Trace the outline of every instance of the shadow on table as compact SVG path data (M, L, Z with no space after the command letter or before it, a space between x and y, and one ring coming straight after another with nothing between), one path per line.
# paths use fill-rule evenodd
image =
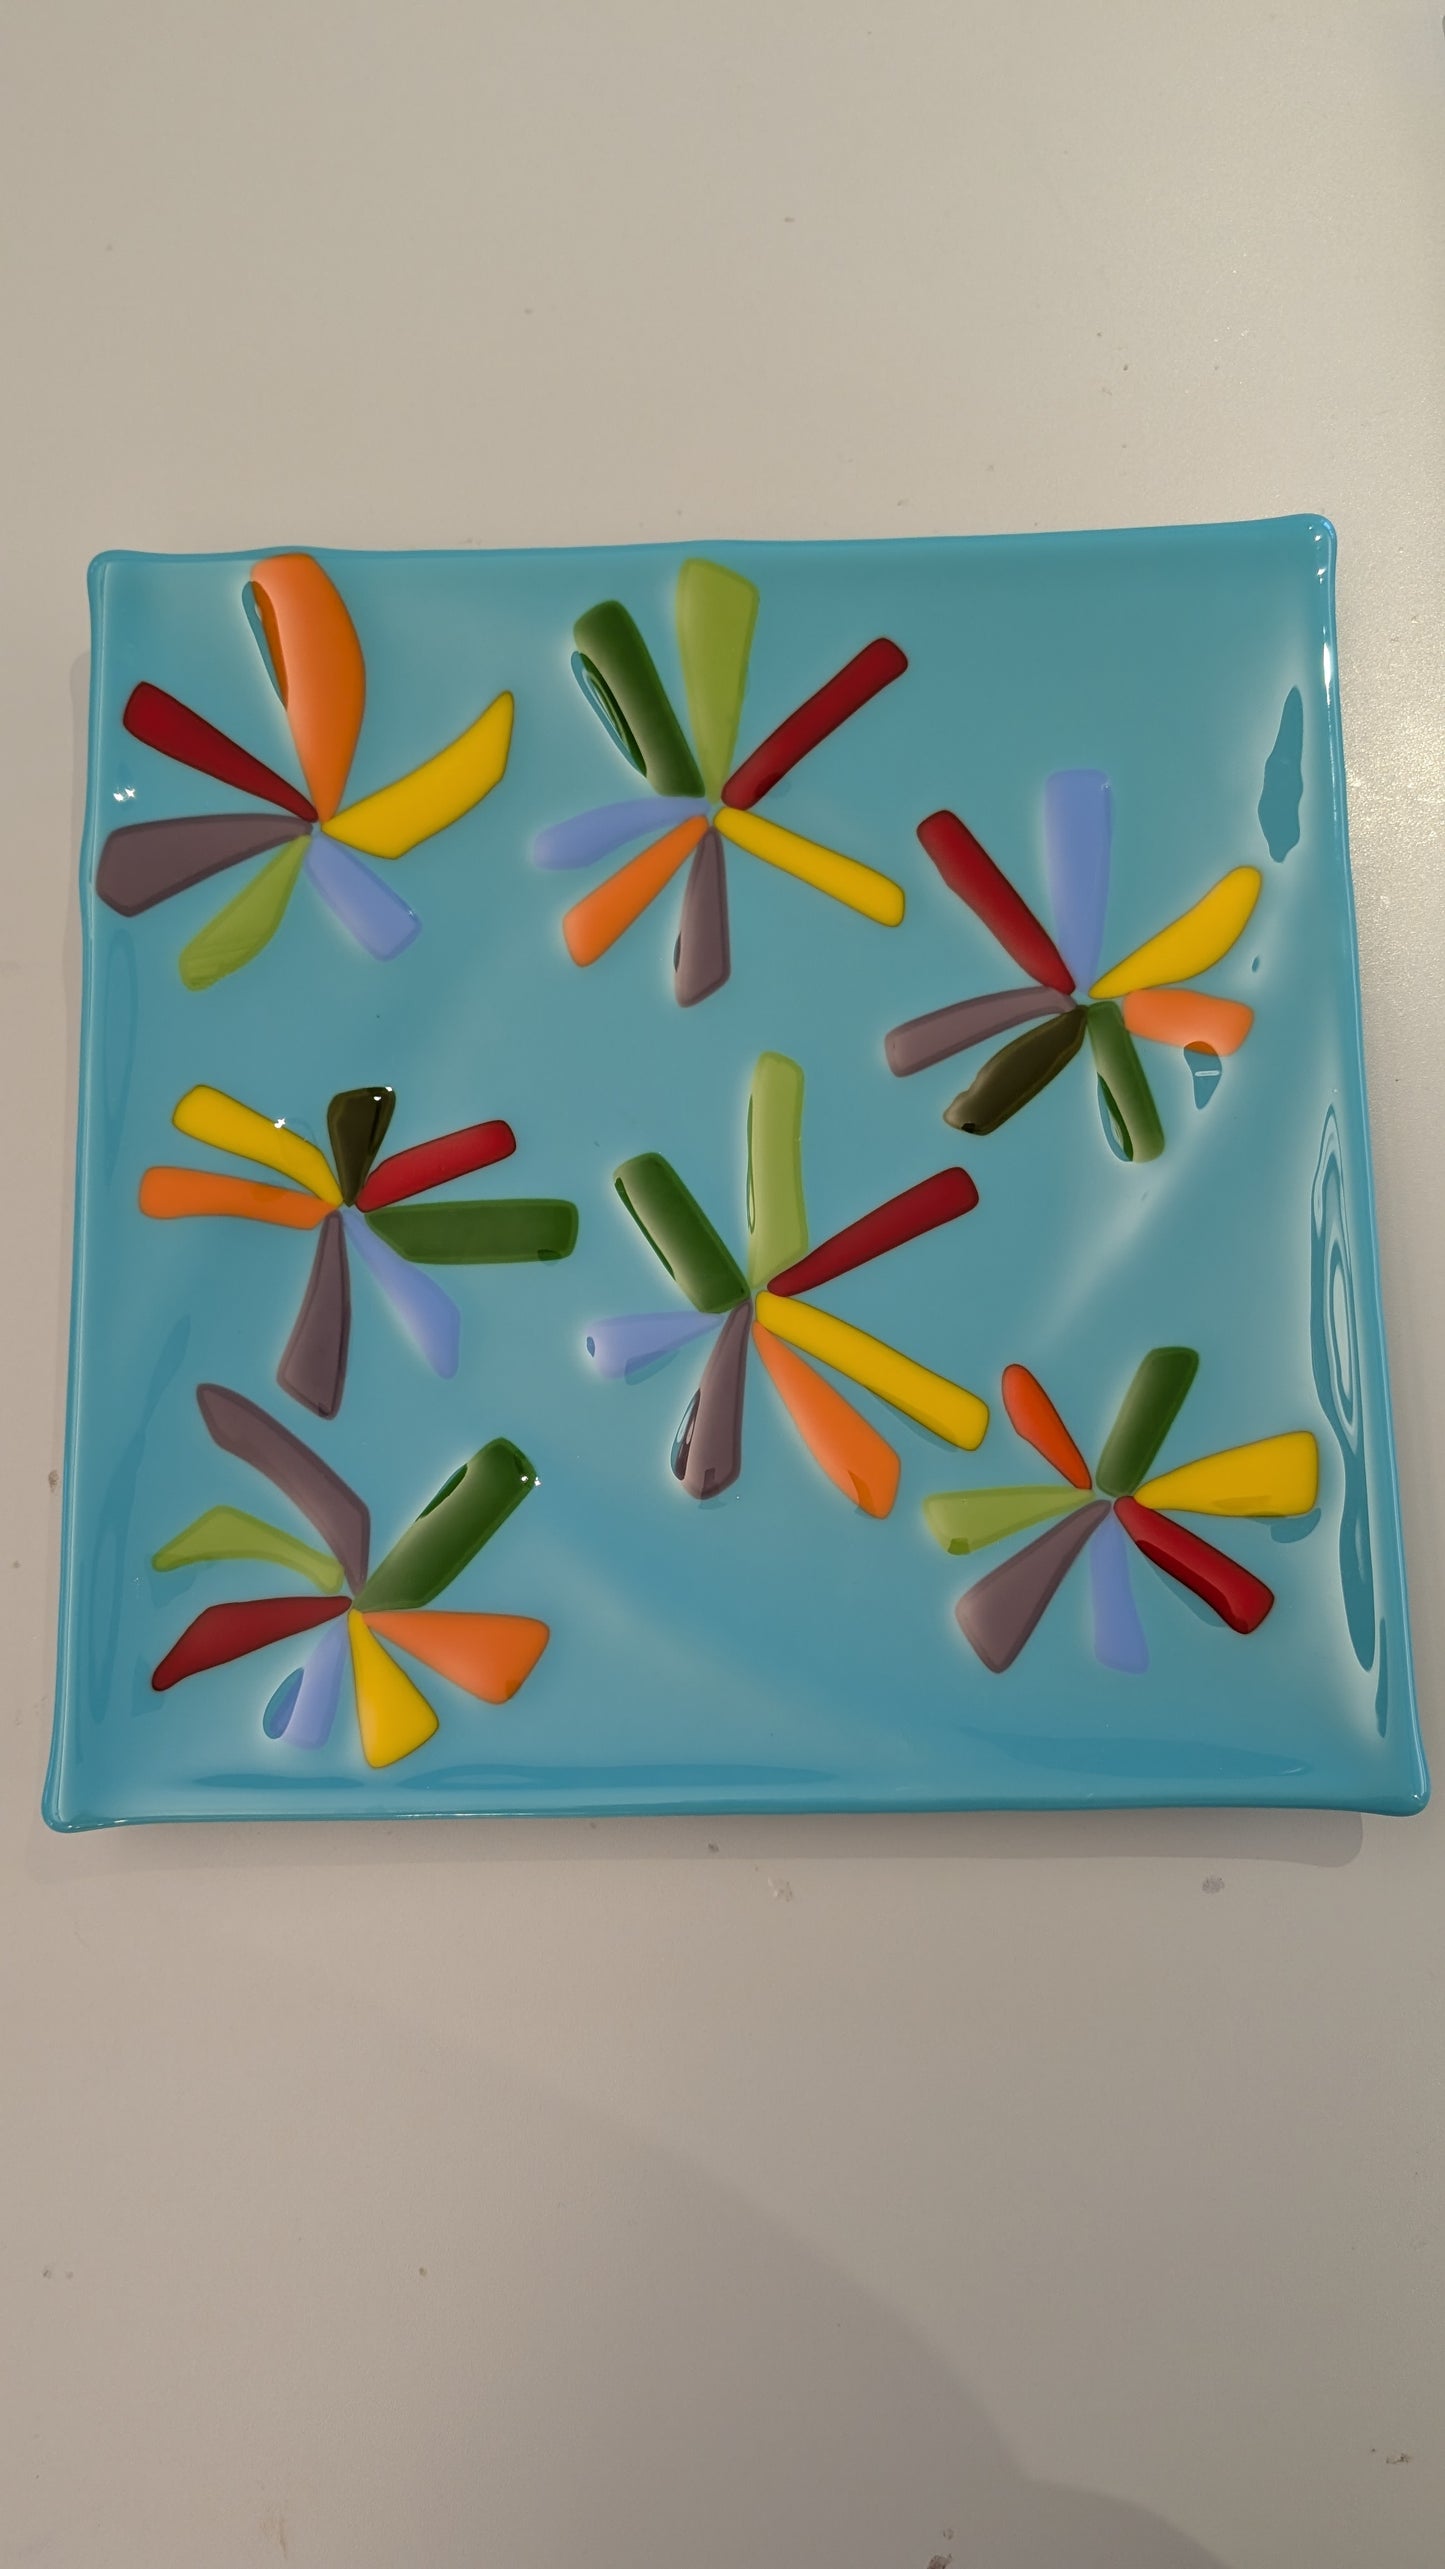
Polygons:
M255 1950L216 1943L202 1982L137 2015L127 2043L136 2114L151 2153L144 2183L97 2162L106 2254L72 2281L87 2298L85 2327L57 2336L49 2267L15 2275L11 2314L32 2353L8 2423L28 2458L4 2557L164 2569L283 2556L319 2569L553 2569L1150 2569L1225 2569L1225 2564L1143 2505L1030 2475L947 2357L856 2272L702 2165L488 2050L484 1968L470 1988L454 1956L456 2013L445 2033L338 1977L325 1950L301 1938L263 1979ZM1039 2442L1070 2433L1062 2347L1084 2352L1087 2414L1126 2416L1147 2361L1182 2409L1178 2432L1207 2452L1212 2429L1171 2338L1189 2319L1161 2292L1151 2348L1084 2308L1049 2254L1048 2223L1068 2230L1067 2147L1056 2155L1061 2187L1008 2260L963 2127L955 2137L957 2183L930 2249L926 2294L978 2360L993 2331L1005 2332L1008 2399ZM936 2152L900 2100L893 2146L859 2199L858 2267L889 2265L890 2208ZM789 2160L787 2084L756 2096L749 2165ZM845 2133L816 2171L824 2196L860 2173ZM1153 2397L1132 2449L1147 2480L1162 2407ZM185 2110L171 2111L183 2057ZM738 2043L739 2080L757 2068Z
M30 1843L30 1872L43 1879L66 1880L116 1873L174 1873L200 1868L246 1868L510 1862L589 1863L696 1860L767 1865L772 1870L822 1861L1007 1862L1174 1861L1193 1864L1264 1862L1337 1869L1354 1862L1363 1844L1363 1820L1351 1812L1173 1809L1120 1811L669 1816L581 1818L176 1823L138 1829L106 1829L57 1840L36 1817Z

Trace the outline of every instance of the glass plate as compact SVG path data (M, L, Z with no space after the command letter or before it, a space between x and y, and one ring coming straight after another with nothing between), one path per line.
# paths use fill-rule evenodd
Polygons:
M1262 524L1000 540L407 555L104 557L94 565L89 797L81 873L85 975L59 1678L45 1817L58 1828L176 1818L1260 1803L1413 1811L1424 1801L1377 1272L1335 662L1332 530L1303 517Z

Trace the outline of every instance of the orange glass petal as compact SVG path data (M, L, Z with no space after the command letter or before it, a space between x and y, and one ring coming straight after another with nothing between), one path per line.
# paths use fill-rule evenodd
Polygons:
M752 1336L760 1357L810 1453L831 1481L864 1512L876 1518L887 1517L894 1503L900 1476L900 1461L893 1448L848 1401L770 1331L755 1323Z
M1092 1485L1089 1469L1050 1398L1028 1368L1012 1363L1004 1369L1001 1388L1005 1411L1016 1432L1077 1489L1087 1489Z
M1232 1054L1242 1045L1253 1025L1253 1010L1243 1003L1181 988L1159 987L1128 993L1121 1004L1125 1025L1133 1036L1183 1048L1205 1048L1219 1055Z
M273 1186L266 1183L170 1166L154 1166L143 1172L139 1192L140 1211L155 1219L174 1219L195 1216L229 1216L304 1230L318 1227L331 1208L314 1194Z
M301 767L321 821L329 819L341 803L364 713L365 667L360 643L344 602L321 566L307 554L282 554L255 564L251 583Z
M498 1614L422 1610L374 1612L365 1621L383 1638L421 1660L460 1687L486 1701L499 1704L510 1699L523 1684L548 1643L550 1627L535 1618Z
M696 816L684 822L636 856L574 906L563 917L563 933L573 961L588 966L609 949L673 877L700 842L708 825L704 817Z

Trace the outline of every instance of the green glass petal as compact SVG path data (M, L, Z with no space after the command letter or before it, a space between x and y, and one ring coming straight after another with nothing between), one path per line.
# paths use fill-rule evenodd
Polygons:
M153 1555L153 1567L162 1571L227 1560L259 1560L296 1571L326 1593L335 1594L343 1586L343 1570L333 1557L247 1512L220 1505L207 1511Z
M696 797L703 793L702 781L684 734L639 629L627 609L616 601L606 601L586 612L574 626L574 641L589 675L598 680L621 719L623 731L634 742L647 780L660 795Z
M1147 1476L1197 1373L1200 1358L1193 1349L1163 1346L1150 1351L1139 1364L1094 1472L1097 1487L1111 1496L1131 1494Z
M579 688L629 762L641 775L644 771L644 761L638 745L631 735L622 711L596 666L581 653L573 651L570 664Z
M943 1110L943 1121L955 1130L981 1135L991 1133L1041 1093L1067 1066L1083 1043L1087 1016L1083 1008L1071 1007L1035 1025L1000 1048L977 1073L969 1086Z
M732 767L746 687L751 641L759 603L758 589L743 576L702 558L684 562L678 576L676 599L677 635L694 741L705 794L718 799Z
M1140 1057L1116 1001L1092 1003L1087 1010L1088 1031L1097 1071L1116 1132L1122 1136L1125 1155L1136 1163L1151 1160L1163 1152L1164 1136L1158 1112Z
M187 988L205 989L251 960L271 938L280 924L308 851L309 838L302 835L280 848L237 896L218 913L183 949L179 959L179 974Z
M650 1153L631 1158L616 1171L614 1181L618 1194L663 1264L698 1310L724 1312L748 1296L748 1283L726 1246L673 1168L661 1155Z
M488 1263L561 1259L570 1255L578 1234L577 1206L566 1200L499 1199L391 1206L366 1213L369 1227L404 1258L423 1264Z
M803 1188L801 1145L804 1078L800 1065L778 1053L765 1053L758 1059L750 1092L747 1125L747 1213L749 1237L749 1281L755 1286L768 1282L805 1256L809 1238Z
M395 1106L395 1092L389 1088L358 1088L336 1093L329 1102L327 1120L334 1165L344 1204L352 1204L366 1180L389 1127Z
M444 1591L535 1486L538 1478L530 1460L510 1441L497 1438L482 1448L446 1483L373 1572L354 1601L361 1612L409 1610L426 1606Z
M1022 1486L936 1494L923 1500L923 1513L929 1530L945 1552L961 1554L983 1549L1015 1533L1063 1515L1090 1502L1094 1493L1053 1485L1026 1485Z

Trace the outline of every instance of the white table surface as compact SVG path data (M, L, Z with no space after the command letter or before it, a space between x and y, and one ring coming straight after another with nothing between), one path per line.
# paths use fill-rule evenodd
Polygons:
M77 1003L86 559L104 546L436 545L1035 529L1326 511L1339 527L1343 694L1389 1324L1427 1745L1440 1740L1445 1374L1441 1353L1445 475L1445 33L1428 0L529 0L344 7L339 0L11 0L3 45L3 752L0 1701L0 2563L62 2569L673 2569L1435 2569L1445 2553L1442 1825L1311 1814L157 1830L56 1839L40 1825L56 1592Z

